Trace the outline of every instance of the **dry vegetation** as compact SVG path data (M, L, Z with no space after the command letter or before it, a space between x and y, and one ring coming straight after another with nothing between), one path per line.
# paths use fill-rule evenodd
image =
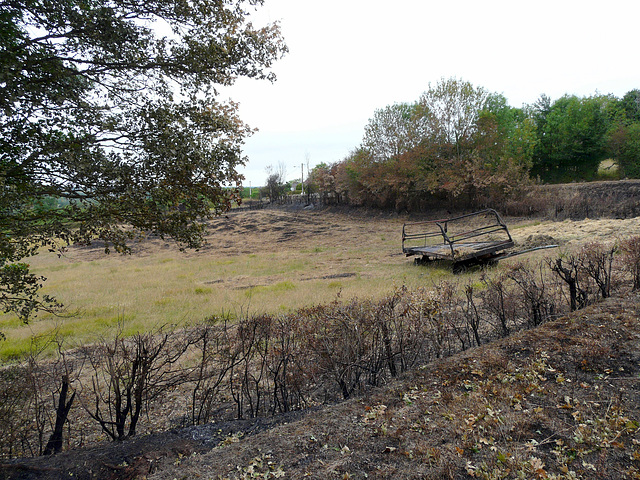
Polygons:
M152 238L136 246L131 256L105 255L100 245L89 248L70 247L62 258L45 252L31 261L35 271L47 277L46 292L55 295L68 307L69 318L59 318L44 314L27 326L8 316L0 316L0 330L7 335L7 342L0 342L0 358L6 360L29 351L32 337L58 331L71 345L94 341L101 334L110 335L120 320L124 320L126 332L146 331L167 323L188 324L198 323L213 314L229 313L237 316L267 312L289 312L305 306L330 302L339 294L342 298L363 297L379 298L397 286L415 287L432 284L449 275L449 266L434 269L412 268L411 262L401 254L400 239L402 223L417 218L392 214L361 211L279 211L266 210L235 213L213 220L207 246L198 252L181 252L170 242ZM609 219L552 221L507 219L515 241L522 247L553 243L569 248L587 240L611 241L640 232L640 217L623 220ZM533 253L525 258L535 260L543 254ZM511 259L503 262L506 266L516 260Z
M634 294L621 298L614 298L555 321L411 370L395 381L350 400L297 416L283 416L266 421L260 419L221 423L175 431L164 435L150 435L116 444L62 454L50 459L23 459L17 468L3 467L4 478L91 478L196 478L219 479L272 478L422 478L447 479L478 478L632 479L640 476L639 386L639 299Z
M400 380L360 398L325 409L304 419L234 443L224 444L204 455L195 455L149 478L276 478L279 471L287 478L432 478L436 479L471 478L499 479L504 478L608 479L638 478L640 463L638 411L638 333L638 298L610 300L580 313L411 371Z
M106 339L117 318L89 321L91 330L102 328L103 343L71 354L48 371L69 366L71 357L85 360L84 377L71 380L95 387L82 390L79 401L92 419L75 417L66 439L74 445L95 443L111 399L95 386L119 368L102 366L105 358L149 358L149 369L156 376L151 389L131 398L144 404L136 439L61 454L49 460L23 459L0 469L5 478L94 478L341 478L640 478L637 393L639 365L638 297L631 290L637 278L637 244L625 241L638 233L638 219L548 222L533 219L507 222L520 248L557 242L561 250L535 252L522 259L508 259L487 274L480 271L452 280L446 265L436 269L417 267L397 252L402 218L394 215L360 216L358 212L262 211L233 214L214 223L208 249L183 255L158 240L148 240L130 257L101 257L96 249L71 249L63 260L86 274L98 268L97 279L115 268L118 278L147 265L142 278L161 284L161 272L172 271L174 287L187 283L181 302L208 301L182 309L182 316L218 314L212 330L190 329L170 339L173 353L184 347L191 391L182 389L176 376L165 376L177 364L168 356L121 352L153 352L162 336L141 336L129 343ZM150 318L172 318L171 302L147 301L154 286L130 302L135 313L122 324L118 334L125 339L131 327L152 330ZM602 284L615 296L567 316L558 315L569 310L568 284L552 272L558 258L573 259L586 305L606 296ZM221 368L230 351L217 347L211 350L214 363L198 363L200 345L207 330L220 345L235 345L232 370ZM606 246L615 240L623 246L608 284L600 269L592 275L589 270L610 258ZM198 419L194 407L206 390L218 401ZM125 280L104 299L137 290ZM167 434L151 433L190 422L196 425ZM48 259L40 266L54 282L55 271ZM291 362L290 376L279 376L283 359ZM43 328L52 320L43 318L33 329ZM183 266L175 270L162 270L170 263ZM117 381L136 382L126 373ZM198 364L210 373L198 377ZM115 424L108 424L117 439L119 435ZM129 411L122 427L131 426ZM149 319L136 323L150 309ZM76 343L89 337L74 335Z
M69 248L62 258L46 253L32 259L34 270L47 276L46 291L57 296L76 315L65 319L43 315L26 327L7 317L0 319L0 328L10 340L0 344L0 356L6 358L28 349L30 336L57 329L84 342L124 318L129 332L149 329L164 323L196 323L213 314L230 313L237 316L263 312L290 311L310 304L332 301L340 291L343 297L385 294L394 283L417 285L424 277L424 272L406 268L407 262L400 253L399 238L402 220L385 214L352 217L348 214L305 211L289 212L266 210L230 214L212 221L207 245L199 251L180 252L174 244L152 238L136 246L131 256L105 255L102 248Z

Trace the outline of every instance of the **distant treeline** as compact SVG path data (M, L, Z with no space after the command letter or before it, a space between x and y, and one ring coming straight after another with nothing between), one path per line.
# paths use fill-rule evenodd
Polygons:
M404 210L420 210L436 202L458 207L494 205L519 195L533 183L559 183L600 179L640 178L640 89L631 90L621 98L598 94L588 97L566 95L553 102L544 94L533 104L517 108L510 106L504 96L456 79L445 79L432 86L414 103L396 103L376 111L366 126L362 144L342 160L332 164L320 164L312 170L306 191L320 194L321 198L332 202ZM610 168L604 173L599 167L608 158Z

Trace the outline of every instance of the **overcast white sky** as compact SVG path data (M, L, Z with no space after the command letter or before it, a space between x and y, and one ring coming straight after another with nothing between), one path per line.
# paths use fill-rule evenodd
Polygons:
M633 88L640 88L640 62L638 44L640 1L636 0L538 0L534 2L515 0L321 0L265 0L255 23L279 21L290 53L272 68L279 79L274 83L243 79L224 94L240 104L240 116L245 122L260 130L244 146L250 163L242 171L247 186L264 185L267 165L286 164L288 179L300 178L301 163L313 165L339 161L360 144L368 120L376 110L397 102L414 102L428 87L443 78L455 77L504 95L512 107L533 103L544 93L554 100L565 94L587 95L611 93L620 97Z

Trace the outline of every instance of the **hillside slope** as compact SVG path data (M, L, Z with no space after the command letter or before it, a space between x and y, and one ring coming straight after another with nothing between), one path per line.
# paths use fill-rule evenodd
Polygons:
M640 335L638 298L630 296L625 299L614 299L543 326L418 369L397 382L367 396L326 409L304 419L190 459L149 478L244 478L242 474L259 471L283 472L286 478L594 478L605 479L638 478L640 465L639 431Z
M614 298L541 326L422 367L383 388L372 390L365 396L314 411L269 420L241 421L169 432L87 450L68 452L50 459L28 459L0 468L0 477L15 479L46 478L141 478L154 479L313 478L317 479L406 478L459 479L465 478L640 479L640 298L633 293L621 298Z

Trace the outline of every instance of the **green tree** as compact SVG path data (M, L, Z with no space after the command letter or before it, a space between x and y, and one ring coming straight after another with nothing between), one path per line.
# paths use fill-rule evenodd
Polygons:
M421 128L421 118L416 104L397 103L375 111L373 116L365 127L365 132L361 148L368 150L373 161L380 162L395 158L413 148L421 141L424 134Z
M522 111L510 107L502 95L491 93L485 89L455 78L441 81L436 87L430 86L419 101L427 127L428 135L420 146L421 167L424 176L423 187L430 191L467 204L477 206L481 197L495 198L496 193L512 191L516 184L527 180L532 137L530 122Z
M248 20L248 14L263 0L187 0L182 2L135 0L3 0L0 4L0 302L6 312L16 312L24 321L36 308L56 305L48 299L35 296L41 279L32 275L22 259L36 253L41 245L57 246L60 242L89 242L99 237L117 251L127 251L129 240L142 231L173 237L185 247L197 247L202 242L203 220L228 208L237 197L242 178L236 170L245 161L240 148L251 131L238 117L236 104L216 101L216 86L231 86L238 76L274 80L269 68L286 50L276 23L257 29ZM64 208L44 208L49 197L61 198Z
M328 199L329 198L336 195L336 183L335 172L336 168L335 165L329 165L325 163L320 163L311 170L308 181L308 188L313 191L319 193L323 203L327 203Z
M376 163L372 161L370 152L363 148L357 148L348 154L341 162L336 174L336 188L339 194L346 199L350 203L356 205L367 205L372 204L371 199L372 195L371 190L372 179L370 173L371 166Z
M543 181L554 182L591 179L596 176L599 164L607 156L606 133L609 127L609 118L611 98L606 96L580 97L566 95L550 105L544 102L535 114L538 121L538 141L532 173L539 176Z
M500 94L490 94L485 104L484 109L480 112L478 140L482 141L483 137L488 137L493 141L494 157L507 157L529 169L531 168L537 139L535 122L530 113L522 109L509 106L505 97ZM495 135L487 135L488 131L495 131Z
M430 143L441 146L444 150L448 150L454 155L460 157L464 156L472 146L474 136L477 131L478 121L489 97L489 92L481 87L475 87L470 83L454 78L442 80L434 86L430 85L427 91L423 93L418 102L421 116L425 118L425 137Z
M616 125L609 134L609 142L610 150L615 159L620 170L621 176L629 178L640 178L640 122L635 122L627 124L621 122Z
M268 176L265 185L262 189L262 195L268 197L272 203L279 201L290 187L290 185L286 183L286 166L283 162L279 162L276 170L272 165L267 166L266 171Z
M632 123L635 122L640 122L640 89L633 89L625 94L621 100L621 105L627 120Z
M607 134L608 147L610 155L615 159L621 175L630 178L640 178L640 90L635 89L626 93L615 106L612 116L611 126Z

